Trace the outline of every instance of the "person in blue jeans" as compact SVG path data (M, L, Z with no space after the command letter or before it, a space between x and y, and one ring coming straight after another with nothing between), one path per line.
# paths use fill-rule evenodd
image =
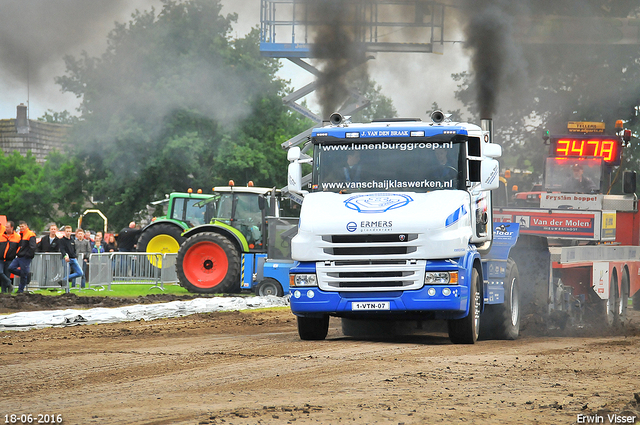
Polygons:
M21 240L20 240L16 257L12 261L8 269L10 273L20 276L20 284L17 292L22 293L26 290L29 280L30 264L35 255L36 247L36 236L34 232L30 230L26 222L24 221L19 221L20 235Z
M63 256L64 260L69 267L70 273L68 276L68 280L75 288L75 279L84 276L84 274L77 260L75 245L76 240L71 238L72 232L72 227L68 225L64 227L64 237L60 239L59 243L60 251ZM64 287L65 283L64 279L58 281L59 285Z

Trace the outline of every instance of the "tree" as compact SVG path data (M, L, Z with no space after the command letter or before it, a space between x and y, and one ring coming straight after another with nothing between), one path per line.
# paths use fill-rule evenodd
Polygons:
M282 104L281 98L287 89L285 82L274 76L280 65L277 60L260 57L258 46L258 30L254 29L244 38L233 40L228 37L236 15L220 16L220 0L163 0L163 9L156 15L155 10L135 13L128 24L120 24L109 34L107 51L98 59L83 53L80 58L66 57L66 74L56 79L64 91L73 93L81 99L80 119L71 132L71 146L87 177L85 191L103 202L101 208L117 228L126 224L152 200L163 198L165 193L194 187L206 189L236 179L242 184L251 177L257 185L280 186L285 184L286 154L278 145L310 125L291 114Z
M369 122L374 119L393 118L397 116L397 111L393 105L392 100L381 93L382 87L369 77L367 73L356 73L351 78L350 84L360 93L371 102L367 107L353 115L352 122Z
M35 157L30 152L24 157L16 150L12 154L6 155L0 151L0 182L2 182L0 189L3 195L0 199L0 213L16 223L21 220L25 220L34 231L42 230L47 221L54 219L52 190L52 186L48 180L43 177L43 168L37 164Z
M639 122L638 107L640 103L640 49L638 45L584 44L562 44L563 39L553 44L518 44L519 54L505 61L504 77L495 88L497 107L493 116L496 139L504 147L503 166L533 171L533 176L543 176L544 164L542 129L548 129L557 134L565 132L567 121L604 121L610 132L613 128L615 120L622 119L637 131ZM575 3L566 1L554 2L535 0L530 5L532 11L543 10L545 15L555 15L559 20L577 17L624 17L640 11L636 2L624 1L589 0L577 7ZM462 73L454 76L461 84L461 89L456 95L474 116L478 116L480 110L478 96L482 69L475 69L469 73ZM489 52L483 59L488 62L497 60ZM627 150L626 154L636 154L631 150Z

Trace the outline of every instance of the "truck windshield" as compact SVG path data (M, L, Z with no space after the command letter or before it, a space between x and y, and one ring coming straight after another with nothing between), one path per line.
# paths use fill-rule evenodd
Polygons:
M600 193L603 174L603 163L602 158L591 157L587 158L562 158L552 157L546 159L545 170L545 189L548 191L570 193Z
M391 192L400 191L423 192L447 189L459 189L465 180L464 143L450 142L395 142L332 144L320 144L315 147L312 191L349 192Z

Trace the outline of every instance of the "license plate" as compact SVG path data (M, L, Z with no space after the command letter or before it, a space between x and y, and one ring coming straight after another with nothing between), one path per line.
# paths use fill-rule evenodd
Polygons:
M390 304L389 300L384 302L352 302L352 310L364 311L385 310L390 310Z

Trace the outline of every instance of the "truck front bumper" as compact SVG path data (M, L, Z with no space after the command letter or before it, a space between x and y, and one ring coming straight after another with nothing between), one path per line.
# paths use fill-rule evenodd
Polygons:
M430 312L434 319L453 319L467 316L469 292L467 286L455 285L434 285L424 287L418 290L385 292L362 292L356 293L323 291L316 287L306 288L291 288L291 308L293 313L299 316L308 316L329 315L345 317L362 317L386 315L393 316L405 316L414 313L425 314Z

